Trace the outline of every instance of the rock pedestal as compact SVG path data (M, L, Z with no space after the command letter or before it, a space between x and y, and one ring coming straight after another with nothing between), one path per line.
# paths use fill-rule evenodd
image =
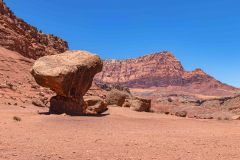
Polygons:
M65 113L69 115L81 115L85 114L86 106L86 105L82 97L69 97L59 96L55 96L51 98L50 103L50 113L59 114Z
M50 112L60 114L65 113L71 115L80 115L85 114L86 106L84 102L83 97L88 90L91 86L94 77L96 73L101 72L103 65L102 61L97 55L84 51L68 51L64 53L56 55L42 57L35 62L31 72L37 83L42 86L47 87L56 92L57 96L51 98L50 105Z

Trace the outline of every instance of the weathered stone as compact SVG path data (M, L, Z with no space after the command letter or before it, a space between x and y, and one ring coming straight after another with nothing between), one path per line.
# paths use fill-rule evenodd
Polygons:
M122 106L125 101L125 99L129 98L130 96L130 94L124 91L116 90L118 89L113 89L107 93L106 97L106 101L108 105L113 105Z
M69 97L59 96L55 96L51 98L50 103L50 113L57 114L61 114L66 113L66 114L75 116L76 115L83 115L85 114L86 106L85 102L84 102L83 98L79 97Z
M47 106L43 103L44 102L39 99L34 98L33 100L32 98L32 104L38 107L45 107Z
M82 98L91 86L93 79L94 75L102 70L102 62L100 58L96 55L85 51L68 51L64 53L56 55L42 57L35 62L31 72L37 83L42 86L49 88L57 93L57 96L52 98L50 101L50 112L59 114L66 113L72 115L81 115L85 113L86 107Z
M175 114L176 116L181 117L186 117L187 116L187 112L185 111L177 111Z
M85 101L87 106L86 113L87 114L94 114L92 115L100 114L106 111L107 109L107 105L102 98L95 96L86 96L85 98L84 96L84 101Z
M233 115L231 119L234 120L240 120L240 115L234 115L234 117Z
M131 107L131 103L127 100L128 101L125 101L123 105L121 106L125 108L130 108Z
M142 112L149 112L151 107L151 101L150 99L146 99L138 97L133 98L135 99L130 100L130 109L135 111Z
M102 70L102 62L100 58L96 55L85 51L68 51L64 53L56 55L42 57L35 62L31 73L34 77L37 83L43 87L47 87L54 91L59 95L66 96L83 96L87 92L91 85L94 75Z

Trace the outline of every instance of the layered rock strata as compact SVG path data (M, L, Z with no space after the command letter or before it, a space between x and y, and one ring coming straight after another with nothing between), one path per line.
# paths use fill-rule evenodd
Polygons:
M42 32L37 29L37 28L30 25L23 20L17 17L5 4L2 0L0 0L0 46L1 46L10 50L15 51L21 54L25 57L34 59L38 59L38 58L43 56L57 54L65 52L68 48L68 43L60 38L56 36L42 33Z

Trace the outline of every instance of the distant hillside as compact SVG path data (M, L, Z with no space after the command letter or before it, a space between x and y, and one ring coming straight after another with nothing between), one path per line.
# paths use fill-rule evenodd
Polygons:
M144 56L133 59L119 60L106 60L104 63L104 67L102 72L96 76L95 80L99 83L118 84L128 87L133 88L148 88L152 87L165 88L171 88L172 92L176 88L181 91L196 91L196 93L202 93L206 94L211 93L214 95L227 95L239 90L231 86L222 83L211 76L207 74L201 69L197 69L191 72L185 71L181 63L172 53L168 52L161 52L159 53L149 54Z
M13 12L8 8L2 0L0 0L0 46L19 53L26 57L34 59L36 59L40 57L45 55L49 55L58 53L62 53L68 49L68 43L65 41L55 36L51 35L44 34L38 31L38 29L26 23L26 22L19 18L15 16Z

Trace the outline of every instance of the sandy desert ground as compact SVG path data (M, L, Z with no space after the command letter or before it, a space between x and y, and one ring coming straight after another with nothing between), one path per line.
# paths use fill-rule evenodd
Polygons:
M44 113L48 110L30 106L23 108L15 106L8 106L0 105L0 159L3 160L102 160L175 160L240 160L240 121L234 121L202 120L181 118L159 114L134 112L123 108L112 108L102 116L96 117L73 117L61 115L48 115ZM14 115L21 118L20 122L13 120Z

